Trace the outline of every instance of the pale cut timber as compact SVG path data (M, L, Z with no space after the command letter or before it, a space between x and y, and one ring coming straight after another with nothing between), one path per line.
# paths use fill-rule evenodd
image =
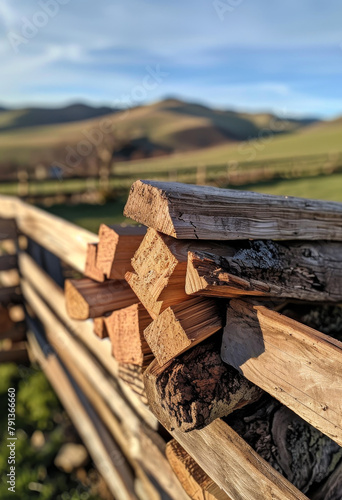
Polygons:
M136 365L146 368L150 362L155 359L144 337L143 332L152 321L151 317L141 303L135 303L135 304L113 312L109 317L105 318L105 322L108 333L112 343L113 355L119 363L124 363Z
M108 312L125 307L136 302L136 296L125 281L113 280L107 281L103 283L98 283L88 278L77 280L67 280L65 286L65 295L66 305L68 313L72 319L81 320L98 317L103 315Z
M203 470L234 500L308 500L306 496L302 493L263 459L235 432L223 420L217 419L203 429L185 433L179 430L175 430L171 434L196 461Z
M94 318L94 333L101 339L103 339L109 337L109 336L105 320L106 320L106 316L99 316L101 317Z
M163 312L145 329L144 334L146 340L158 363L162 366L172 359L201 342L221 329L223 325L222 314L215 300L203 298L194 298L177 305L170 307Z
M256 384L280 401L316 428L342 446L342 343L334 339L263 306L255 306L239 300L232 300L227 311L227 324L224 331L222 347L222 359L240 371L247 379Z
M124 279L125 273L132 270L131 259L142 241L146 232L146 227L130 226L124 227L117 225L109 226L105 224L101 224L99 231L99 241L96 264L98 269L100 269L107 278L112 279Z
M173 296L177 295L177 299L179 302L187 298L185 291L185 282L188 256L188 252L192 250L201 251L199 250L211 251L221 256L230 256L236 254L235 250L222 243L217 243L199 242L191 240L185 241L176 239L158 232L153 229L149 228L144 238L134 256L132 260L132 266L136 275L139 277L139 282L143 284L143 288L148 290L149 296L155 302L162 301L168 297L172 291Z
M133 183L124 212L125 216L168 235L182 239L230 240L235 239L278 239L333 240L342 241L342 204L333 202L320 201L291 197L284 197L211 187L152 181L140 180Z
M184 489L192 500L232 500L201 468L197 463L174 438L166 446L166 454L171 466L183 487Z
M250 241L245 248L240 248L231 256L219 256L211 251L189 251L188 256L188 261L186 281L186 292L190 295L198 295L227 298L236 296L251 295L263 297L269 296L283 298L291 298L309 301L342 301L342 263L339 257L341 250L341 244L333 242L292 242Z
M263 392L256 386L250 383L233 368L225 364L220 358L219 345L215 342L207 344L201 344L162 367L154 360L144 373L144 380L147 398L152 412L169 432L179 428L183 433L204 427L217 418L225 416L246 405L259 399Z
M2 255L4 256L0 256L0 271L5 271L17 268L17 259L16 255Z
M98 248L98 243L89 243L87 246L87 252L85 268L84 275L87 277L99 282L102 282L106 279L102 271L96 267L97 254Z
M18 232L17 234L17 228L15 219L11 218L5 219L0 218L0 241L16 239L17 239ZM0 200L0 206L1 204L1 198Z
M151 293L148 286L136 273L126 272L125 278L135 295L149 313L152 319L155 319L170 306L174 305L189 299L189 296L185 294L183 283L180 287L168 287L163 293L163 299L159 300L156 300Z

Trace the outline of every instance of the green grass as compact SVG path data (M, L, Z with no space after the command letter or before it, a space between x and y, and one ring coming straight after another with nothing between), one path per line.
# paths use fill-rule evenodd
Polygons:
M0 500L29 500L33 499L46 500L100 500L97 496L91 494L74 476L63 473L54 466L54 459L65 439L65 431L70 426L70 422L45 376L41 371L31 367L18 366L14 364L0 364L0 406L2 410L0 414L0 429L2 437L0 451L0 472L2 480L0 484ZM16 489L15 493L8 491L7 474L9 470L8 459L7 436L7 392L10 387L16 388ZM31 436L37 430L43 432L46 441L41 448L34 447L31 441ZM38 485L40 492L32 491Z

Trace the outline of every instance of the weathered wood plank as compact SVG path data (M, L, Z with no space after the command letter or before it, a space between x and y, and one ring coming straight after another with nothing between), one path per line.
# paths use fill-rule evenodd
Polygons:
M211 187L189 185L145 180L138 180L133 185L124 211L124 215L168 235L183 239L201 239L218 240L241 239L276 239L335 240L342 241L342 204L290 197L283 197Z
M342 446L342 343L332 338L262 306L256 306L237 300L232 300L227 311L227 326L225 327L222 346L222 359L240 371L247 379L256 384L287 406L304 419Z
M171 466L183 487L192 500L232 500L223 490L218 487L216 483L203 471L197 463L174 438L166 445L166 454Z
M231 256L218 255L210 251L192 251L188 253L188 261L186 283L186 292L190 294L220 297L232 297L240 295L268 296L300 299L308 301L332 301L336 302L342 300L342 262L340 258L342 245L338 243L316 242L294 242L250 241L234 251Z
M179 430L172 431L172 435L195 460L204 471L234 500L307 500L307 497L303 494L264 460L229 426L220 419L216 420L203 429L185 433Z

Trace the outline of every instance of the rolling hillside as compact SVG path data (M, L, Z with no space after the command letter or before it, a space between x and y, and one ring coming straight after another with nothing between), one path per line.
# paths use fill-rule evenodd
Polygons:
M36 110L6 111L0 112L0 150L2 162L26 162L44 160L47 151L58 148L63 148L67 145L74 146L81 140L85 140L85 131L97 130L104 115L111 121L114 132L125 140L130 146L126 152L122 152L122 158L147 157L165 154L184 153L201 150L201 154L208 150L209 156L212 148L234 148L244 140L252 140L269 133L275 134L293 132L307 126L314 120L288 120L284 122L269 114L250 114L216 110L197 104L183 102L175 99L168 99L160 102L123 111L109 113L110 108L94 108L78 105L57 110ZM96 118L89 118L90 113L98 113Z

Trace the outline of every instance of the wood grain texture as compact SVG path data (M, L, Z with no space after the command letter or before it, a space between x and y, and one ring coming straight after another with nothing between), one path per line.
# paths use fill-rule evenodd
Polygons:
M221 329L223 325L222 313L216 301L204 298L194 298L177 305L171 306L161 313L144 331L144 335L148 345L161 366L182 353L201 342Z
M99 242L96 265L108 279L119 279L123 280L126 272L132 271L131 260L144 237L146 231L146 227L132 226L125 226L113 225L109 226L105 224L101 224L99 231Z
M87 247L87 251L85 267L84 274L85 276L94 280L98 282L102 282L106 279L103 273L97 266L96 263L97 259L98 245L97 243L88 243Z
M153 354L144 337L144 330L152 321L152 319L144 307L139 303L137 303L114 312L105 319L106 327L112 344L113 354L116 359L119 363L124 363L136 365L146 368L154 358Z
M88 278L77 280L67 280L65 284L65 295L66 305L68 313L72 319L83 320L101 316L108 312L125 307L136 302L136 298L131 289L125 281L113 280L109 280L103 283L98 283Z
M247 241L230 256L218 255L208 251L192 251L188 253L188 261L186 283L186 293L207 296L223 297L246 296L251 295L264 297L268 296L299 299L309 301L331 301L336 302L342 300L342 263L340 257L341 247L340 243L314 242L295 242Z
M234 500L307 500L307 497L296 488L263 459L228 425L221 420L217 419L203 429L185 433L178 430L173 431L172 435L195 460L204 471Z
M183 433L204 427L217 418L228 415L237 409L259 398L262 392L259 388L249 382L234 369L222 362L219 352L219 345L212 342L208 344L200 344L161 368L155 359L144 373L144 381L147 396L151 410L167 430L180 429Z
M342 440L342 343L330 337L297 322L263 306L254 306L242 301L232 300L227 311L227 324L224 331L221 355L223 360L236 368L250 381L254 382L341 446Z
M224 491L217 486L214 482L200 467L197 463L174 438L166 445L166 454L171 466L183 487L184 489L192 500L233 500Z
M182 239L228 240L233 239L269 239L342 240L342 205L338 203L312 200L290 197L281 197L242 191L155 181L139 180L132 185L129 197L124 210L124 215L165 234Z

